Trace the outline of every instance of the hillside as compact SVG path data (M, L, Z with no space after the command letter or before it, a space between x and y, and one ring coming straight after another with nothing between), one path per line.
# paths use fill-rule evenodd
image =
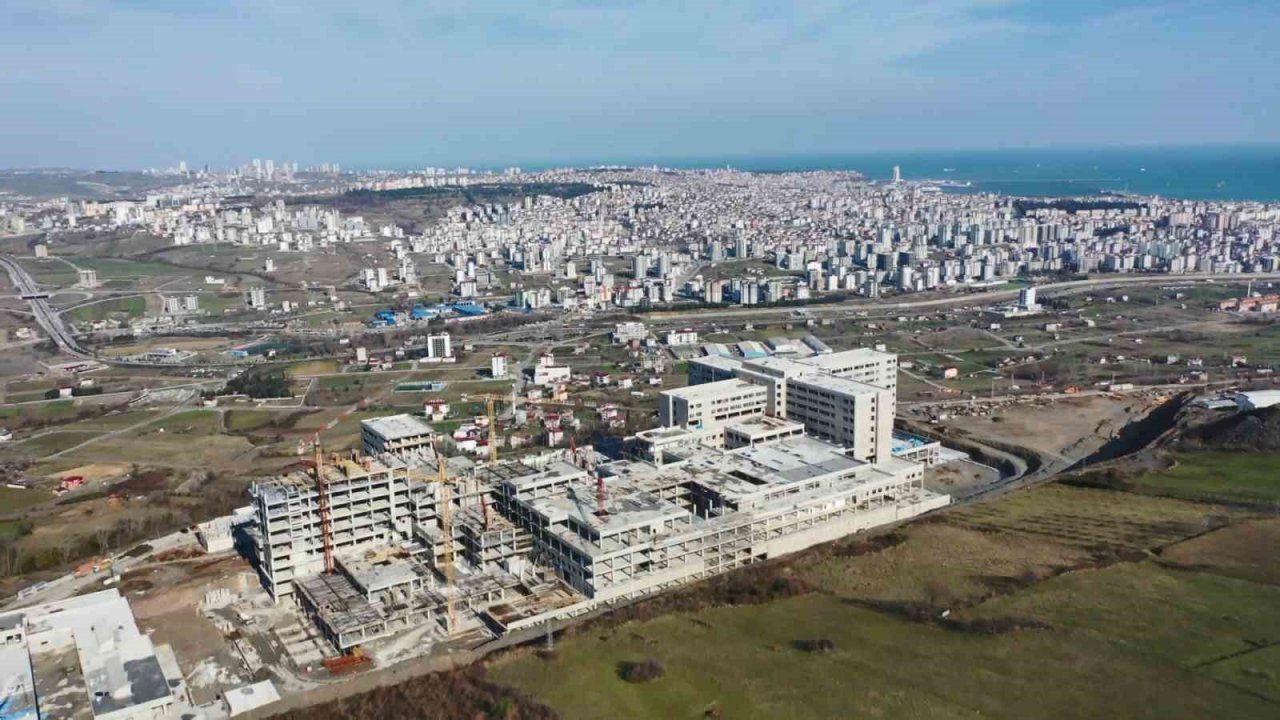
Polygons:
M1187 430L1180 443L1183 449L1197 451L1244 451L1249 452L1275 450L1280 450L1280 406L1234 414Z

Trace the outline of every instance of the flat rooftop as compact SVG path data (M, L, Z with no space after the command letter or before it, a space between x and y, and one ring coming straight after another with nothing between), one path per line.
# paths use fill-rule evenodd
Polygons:
M374 433L386 440L391 441L433 434L433 429L423 421L409 414L399 414L364 420L361 422L362 428Z
M896 361L896 355L886 352L879 351L872 348L862 347L809 358L804 361L808 364L825 369L832 367L839 367L854 362L862 361L869 362L885 362Z
M692 437L693 433L685 428L679 427L660 427L638 432L636 437L652 441L659 441L679 437Z
M764 436L775 432L786 431L803 432L804 424L769 416L757 416L734 422L726 426L726 430L751 437Z
M852 471L866 464L847 456L836 447L808 437L801 436L769 444L732 450L730 454L749 461L776 474L783 480L790 481Z
M557 460L550 463L545 470L539 471L528 466L518 465L517 468L523 468L532 472L505 479L518 491L548 484L554 484L559 482L580 480L588 477L587 471L563 460Z
M762 386L756 385L740 379L727 379L714 382L688 386L665 391L661 394L669 396L683 398L687 400L701 400L731 394L767 394L767 390Z
M670 519L683 519L689 516L688 511L667 500L663 500L648 492L632 492L620 496L615 492L611 497L606 479L605 515L596 515L597 501L595 489L582 486L568 488L563 494L527 501L530 507L553 523L570 520L580 526L595 529L601 536L637 527L661 524ZM578 541L581 546L586 547L587 541Z
M814 372L814 367L802 361L779 357L764 357L753 359L743 363L743 369L750 371L763 372L768 375L779 377L787 377L810 373Z
M384 474L394 468L378 458L364 455L359 462L343 457L336 459L324 458L324 475L330 484L359 481L375 476L384 480ZM254 483L255 492L264 493L270 498L270 494L286 492L314 492L316 483L314 475L310 471L296 470ZM383 455L383 458L390 460L390 456Z
M64 718L95 717L136 707L174 700L170 685L150 638L140 633L127 600L113 589L28 609L26 615L29 641L32 645L31 663L42 704L42 716ZM75 667L75 673L68 674L67 667Z
M885 389L866 383L842 377L821 373L810 373L791 379L791 383L815 388L824 391L828 391L848 396L874 394L887 391Z
M359 557L347 557L337 559L344 570L351 577L355 584L369 592L375 592L392 587L408 584L425 579L418 571L414 564L408 561L392 557L376 561L369 561Z
M738 369L743 364L741 360L721 354L720 355L718 350L717 354L710 354L706 356L692 359L690 362L695 362L727 372L732 372Z

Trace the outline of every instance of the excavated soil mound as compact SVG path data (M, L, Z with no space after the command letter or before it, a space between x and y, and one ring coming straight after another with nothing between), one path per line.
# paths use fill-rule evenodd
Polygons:
M1238 413L1190 430L1185 435L1181 444L1184 449L1194 450L1241 451L1257 451L1280 450L1280 406L1276 406Z

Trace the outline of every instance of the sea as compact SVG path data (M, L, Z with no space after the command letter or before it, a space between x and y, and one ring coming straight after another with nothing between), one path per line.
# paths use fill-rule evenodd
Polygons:
M658 159L636 159L605 164L654 165L677 168L729 167L753 171L853 170L875 180L890 180L897 165L904 180L938 182L947 192L988 192L1019 196L1062 197L1123 193L1184 199L1280 202L1280 146L1206 146L1188 147L1113 149L1030 149L887 152L832 155L694 157Z

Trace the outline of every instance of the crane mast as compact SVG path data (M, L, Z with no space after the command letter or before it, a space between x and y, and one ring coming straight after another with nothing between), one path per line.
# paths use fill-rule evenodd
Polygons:
M328 499L328 480L325 474L321 447L318 432L314 437L314 471L315 475L324 563L324 572L331 575L334 570L333 552L331 536L331 523Z
M454 560L455 554L452 527L450 482L444 457L433 445L438 471L436 481L440 488L437 499L444 542L442 558L443 572L446 582L446 603L450 633L457 628L456 593L454 570Z

